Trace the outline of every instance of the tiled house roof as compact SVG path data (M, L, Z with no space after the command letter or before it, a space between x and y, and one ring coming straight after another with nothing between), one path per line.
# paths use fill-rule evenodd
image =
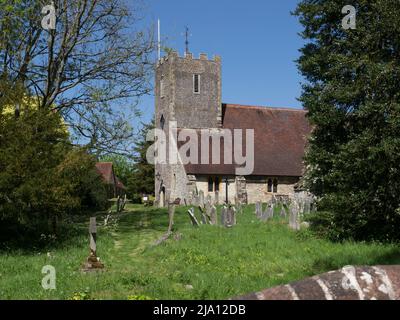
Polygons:
M98 171L102 177L104 181L108 184L115 184L115 178L113 170L113 164L110 162L99 162L95 164Z
M230 129L254 129L254 136L255 140L254 151L254 170L252 175L267 176L291 176L298 177L302 176L303 170L303 159L307 138L311 131L311 127L306 117L306 111L295 109L274 108L247 106L239 105L223 104L223 128ZM196 165L190 164L185 166L187 174L224 175L234 175L235 171L236 165L213 164L207 165L198 164ZM245 134L243 131L243 154L245 151ZM223 149L221 146L221 163L223 158Z
M126 190L127 189L124 185L115 174L113 168L113 163L109 162L99 162L95 165L97 170L101 176L103 180L109 187L109 197L115 197L115 196L123 194Z

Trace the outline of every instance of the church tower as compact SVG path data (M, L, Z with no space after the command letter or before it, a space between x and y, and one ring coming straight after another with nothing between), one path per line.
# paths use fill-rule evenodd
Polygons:
M221 60L219 56L209 60L206 54L201 54L197 60L192 54L186 53L184 57L180 57L176 52L172 52L167 56L162 58L156 66L155 79L155 121L156 127L163 130L168 135L170 122L175 121L178 128L202 129L207 128L221 128L222 124L221 79ZM176 194L186 194L187 178L183 166L163 165L156 165L156 199L160 206L165 206L167 200L173 201Z

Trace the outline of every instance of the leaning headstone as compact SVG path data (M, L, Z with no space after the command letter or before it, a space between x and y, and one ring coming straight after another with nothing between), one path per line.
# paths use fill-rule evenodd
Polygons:
M213 225L217 225L218 221L217 223L217 208L214 206L212 206L210 210L210 223Z
M207 218L204 212L204 208L200 206L198 208L200 212L201 219L201 223L203 224L207 224Z
M188 210L188 213L193 226L196 227L200 226L199 225L199 223L196 218L194 214L194 208L192 208Z
M83 271L85 271L85 272L98 270L104 268L104 264L100 262L100 258L98 257L97 256L97 232L96 217L92 217L90 218L89 229L89 250L90 248L89 256L86 262L83 267Z

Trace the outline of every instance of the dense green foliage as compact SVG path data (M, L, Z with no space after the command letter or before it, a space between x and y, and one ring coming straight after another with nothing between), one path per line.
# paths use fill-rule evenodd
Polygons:
M254 214L254 206L246 206L244 214L238 214L238 225L230 229L208 225L193 229L187 214L187 208L177 208L175 220L175 234L181 234L181 240L177 241L172 238L162 245L154 247L153 243L164 234L168 223L167 210L128 205L126 213L107 227L98 225L98 254L108 271L98 274L84 274L78 270L88 254L87 224L89 217L77 217L72 226L80 232L57 248L49 247L44 250L31 252L0 252L0 299L146 299L225 299L302 279L306 277L341 268L346 265L400 264L400 252L396 245L371 244L350 242L336 243L316 238L307 231L295 232L289 229L287 223L278 218L267 222L259 221ZM43 290L41 286L42 267L47 264L55 266L57 274L56 290Z
M43 227L43 222L50 222L51 231L56 232L56 224L58 218L77 213L86 209L100 208L104 209L107 205L105 188L95 170L94 159L83 150L71 147L69 140L68 133L58 113L35 108L30 104L21 107L20 116L16 117L13 112L6 112L4 104L0 109L0 219L3 236L12 236L3 229L12 226L13 230L18 226L41 232ZM29 233L19 235L29 237Z
M352 2L356 9L356 29L343 30L341 21L345 15L340 12L349 1L325 0L302 0L295 12L304 28L302 35L307 43L301 50L301 56L298 61L299 69L307 81L303 86L301 100L308 113L309 118L314 128L306 158L307 167L306 181L311 191L322 199L318 208L326 212L316 219L319 230L323 230L333 239L352 238L357 239L400 240L400 67L400 2L388 0L361 0Z
M145 194L150 195L154 195L154 187L155 183L154 176L154 165L148 162L146 155L150 146L154 143L146 139L148 134L154 127L154 120L148 124L144 124L137 141L136 140L134 152L135 152L133 168L132 173L128 181L128 189L129 195L131 199L140 198L139 195Z

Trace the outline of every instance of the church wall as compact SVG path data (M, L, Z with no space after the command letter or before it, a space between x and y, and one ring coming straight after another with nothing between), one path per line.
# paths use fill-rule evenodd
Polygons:
M206 197L210 194L212 199L215 199L215 192L208 192L208 176L199 176L195 177L197 178L196 184L198 191L202 190L204 192L204 196ZM229 178L228 195L228 200L232 203L236 202L235 201L236 189L235 179L233 176ZM225 201L226 197L226 183L221 180L219 190L219 203L221 204Z
M275 193L268 192L268 179L271 177L246 177L246 185L248 201L250 203L254 203L258 201L266 202L270 200ZM275 195L288 195L290 196L294 194L294 186L298 181L298 177L278 177L278 191Z

